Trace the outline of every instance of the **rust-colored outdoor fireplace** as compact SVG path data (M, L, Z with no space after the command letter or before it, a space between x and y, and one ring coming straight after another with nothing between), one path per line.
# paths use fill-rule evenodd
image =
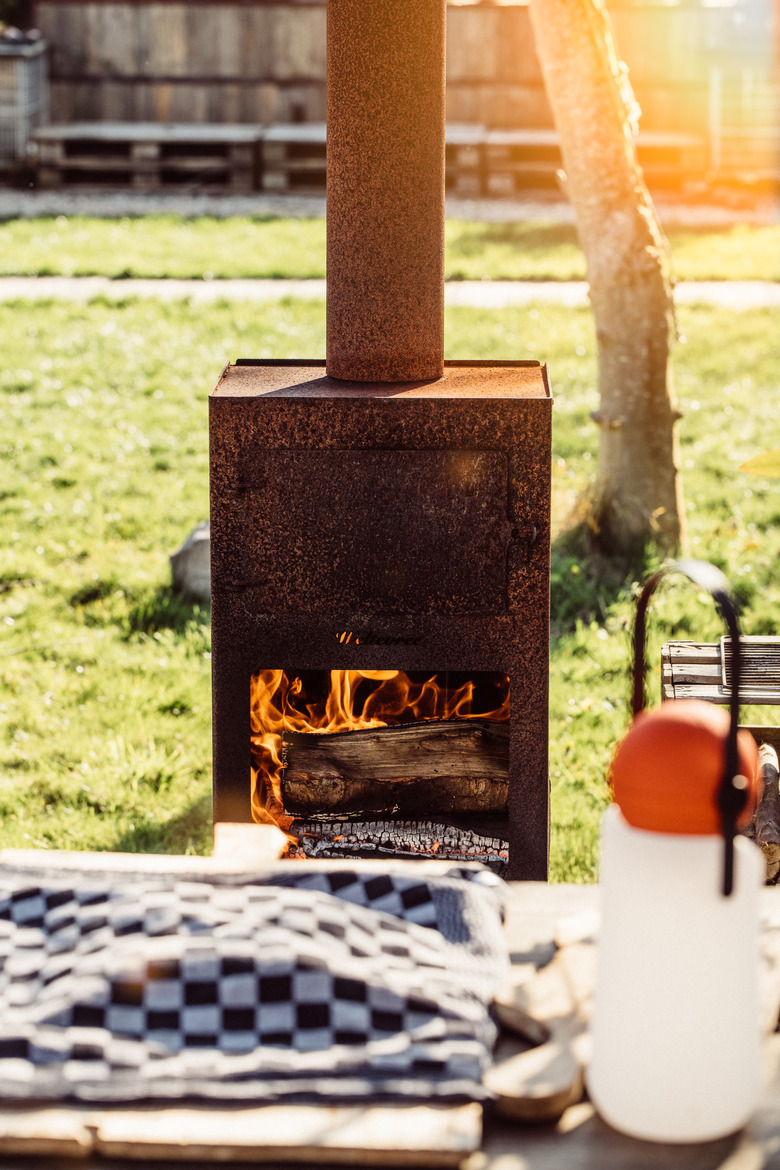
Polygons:
M535 362L443 362L444 0L328 0L328 337L326 362L242 360L226 367L210 399L213 684L215 820L276 820L306 856L407 855L480 859L512 877L546 879L548 848L547 726L550 445L551 399L544 368Z

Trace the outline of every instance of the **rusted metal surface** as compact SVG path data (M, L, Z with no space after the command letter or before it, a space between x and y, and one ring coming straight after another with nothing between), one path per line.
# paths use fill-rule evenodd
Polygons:
M235 586L264 584L261 606L320 613L367 608L374 613L475 612L506 609L506 563L512 532L508 517L506 455L490 451L437 451L320 449L264 452L261 476L248 476L231 518L240 552L226 567ZM465 529L473 534L469 557L458 556L459 537ZM289 586L279 597L279 581Z
M241 359L235 364L227 366L214 393L218 395L229 392L231 397L265 397L369 400L442 399L459 398L466 401L495 398L534 399L540 396L540 363L536 361L472 361L450 360L445 363L441 378L435 381L420 379L401 384L374 383L369 380L347 382L328 376L324 361ZM257 369L263 369L261 386L258 381ZM222 382L229 377L229 390Z
M440 377L443 363L444 181L445 84L444 80L445 0L329 0L327 22L327 370L334 379L403 382Z
M544 879L547 874L548 828L547 723L549 602L549 525L551 400L544 369L537 364L448 363L440 382L391 389L385 384L350 386L325 376L322 363L264 363L229 366L211 397L211 510L215 808L216 820L250 820L249 676L265 669L306 670L500 671L509 675L511 688L509 795L505 828L512 877ZM346 630L358 636L339 640Z

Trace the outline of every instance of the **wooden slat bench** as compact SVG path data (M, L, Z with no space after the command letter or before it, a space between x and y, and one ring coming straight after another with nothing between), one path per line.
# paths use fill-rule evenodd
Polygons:
M326 123L291 123L266 126L247 124L198 124L109 121L69 123L38 128L32 135L28 151L38 186L46 188L73 186L131 187L148 191L190 185L202 190L324 193L326 180ZM447 191L461 197L508 196L527 188L555 186L561 160L558 133L552 129L490 130L478 123L447 123L445 141ZM690 135L644 132L637 137L638 154L649 181L664 185L701 170L704 140Z
M324 193L326 180L326 123L300 123L295 124L279 124L264 128L262 139L262 188L267 191ZM466 197L477 197L486 193L486 154L487 132L483 126L475 124L448 123L446 127L445 165L447 191Z
M30 147L30 160L35 171L37 185L44 188L85 185L123 187L150 190L187 186L233 192L246 192L257 188L260 162L259 145L263 128L242 124L175 124L144 122L83 122L42 127L32 133Z
M512 196L524 188L543 187L555 187L556 175L562 165L558 133L552 129L524 129L520 130L490 130L486 136L485 194L496 196Z
M688 641L671 641L662 646L662 699L697 698L727 706L731 699L729 648L730 639L725 637L714 643L700 643ZM743 680L740 690L742 704L757 706L780 705L780 637L743 637L741 639ZM747 725L759 743L768 743L780 752L780 726Z
M511 196L525 188L556 186L557 172L562 166L559 137L554 129L531 129L491 130L485 134L484 193L496 196ZM702 136L669 132L654 132L642 131L636 137L637 156L650 187L680 186L688 176L702 174L706 168L706 143Z
M268 126L263 133L261 150L262 154L262 189L270 191L309 193L324 193L326 180L326 123L293 123Z
M445 171L447 192L460 197L469 198L481 197L487 192L487 131L484 126L474 123L447 123L445 137Z

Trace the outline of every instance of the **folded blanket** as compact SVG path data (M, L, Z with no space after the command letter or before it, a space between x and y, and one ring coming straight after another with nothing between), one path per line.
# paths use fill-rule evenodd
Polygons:
M249 1101L296 1100L348 1101L367 1098L482 1099L481 1081L496 1036L489 1005L508 964L501 928L504 883L478 866L454 867L442 876L426 877L420 864L321 868L291 861L262 877L224 876L199 879L145 875L35 872L0 865L0 1096L13 1101L77 1100L95 1102L196 1098Z

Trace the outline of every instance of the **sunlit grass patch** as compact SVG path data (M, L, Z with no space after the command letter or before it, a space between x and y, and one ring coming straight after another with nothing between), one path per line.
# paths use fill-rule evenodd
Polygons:
M321 357L325 346L324 304L315 302L197 305L127 302L0 304L4 350L0 394L3 409L0 572L0 843L46 847L205 851L210 845L210 634L208 609L171 593L168 556L208 510L207 398L225 362L240 357ZM540 304L499 311L447 310L447 354L455 358L535 358L548 361L554 394L551 691L552 876L557 880L593 881L610 753L628 721L629 628L633 614L633 583L609 581L561 535L596 469L597 429L589 415L597 404L595 347L590 312ZM776 632L780 601L777 572L780 483L739 473L739 462L780 444L780 411L772 313L757 310L738 314L694 305L679 309L679 329L686 339L674 352L690 551L721 566L735 585L745 633ZM686 582L670 582L660 590L651 610L648 691L654 703L660 694L660 644L670 638L716 639L723 624L711 603Z
M201 279L246 278L321 278L325 276L325 219L239 216L218 219L165 214L111 219L61 215L0 222L0 275L105 275L115 279L168 277ZM585 262L574 225L538 221L499 223L472 222L452 219L445 224L445 264L447 279L578 280L585 278ZM676 278L687 280L780 280L780 225L690 229L670 228L668 232Z

